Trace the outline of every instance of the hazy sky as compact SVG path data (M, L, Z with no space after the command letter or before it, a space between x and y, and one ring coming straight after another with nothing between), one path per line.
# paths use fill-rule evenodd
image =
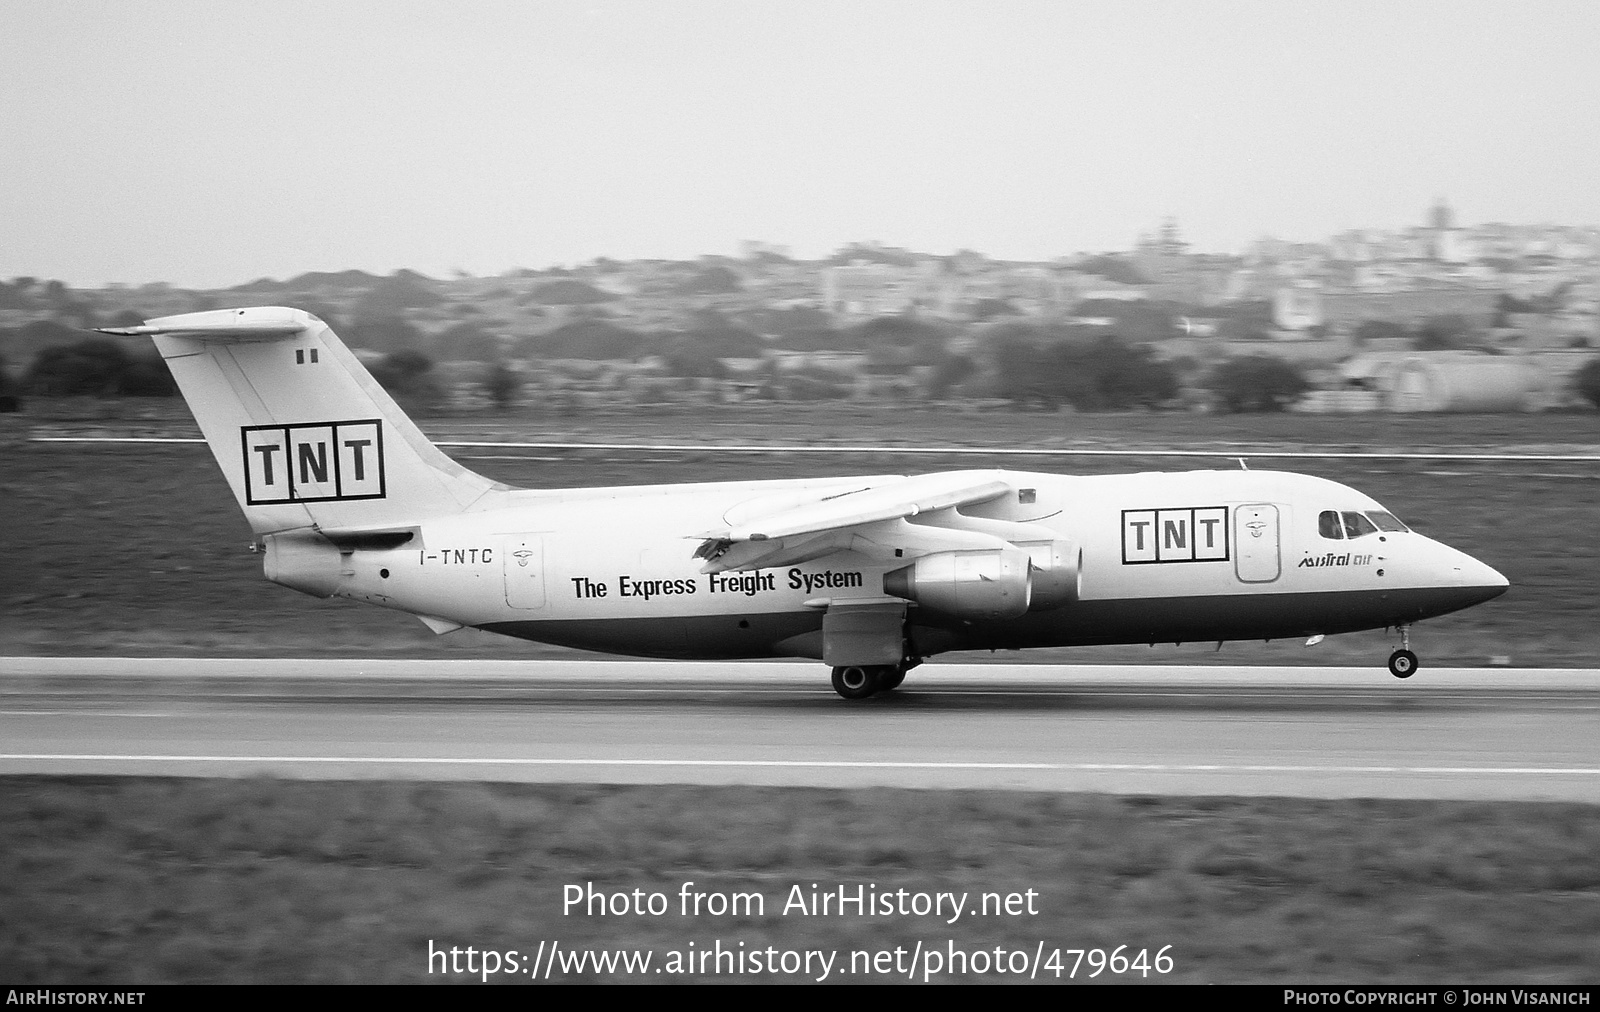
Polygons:
M1045 258L1085 250L1125 249L1169 214L1199 250L1236 251L1263 234L1310 241L1347 228L1415 225L1436 196L1447 197L1463 220L1600 224L1600 3L1582 2L1065 2L611 0L607 2L376 2L0 0L0 276L56 277L76 285L162 280L202 287L335 269L495 272L593 259L735 253L744 238L780 243L811 257L866 238L943 254L965 246L1004 258Z

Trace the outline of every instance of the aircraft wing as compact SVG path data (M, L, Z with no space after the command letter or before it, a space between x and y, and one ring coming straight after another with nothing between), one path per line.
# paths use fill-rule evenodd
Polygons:
M963 471L899 478L846 491L819 496L816 500L782 507L746 518L738 507L728 514L737 521L726 527L704 532L696 557L706 559L701 571L710 573L793 564L847 549L907 558L942 550L992 547L999 540L990 535L912 524L909 519L997 498L1012 491L1012 484L987 471Z

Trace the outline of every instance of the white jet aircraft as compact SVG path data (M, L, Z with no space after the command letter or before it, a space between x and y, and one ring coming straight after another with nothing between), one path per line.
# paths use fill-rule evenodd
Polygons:
M1000 470L559 490L514 489L467 470L433 446L322 320L296 309L265 307L192 313L105 333L153 336L258 539L268 579L319 598L343 597L411 613L439 634L467 627L604 652L682 659L806 657L831 665L834 690L852 700L895 688L922 659L951 650L1305 637L1395 626L1403 636L1388 669L1403 679L1418 667L1406 634L1411 623L1488 601L1508 589L1505 577L1479 560L1411 531L1373 499L1343 484L1294 473L1240 470L1069 476Z

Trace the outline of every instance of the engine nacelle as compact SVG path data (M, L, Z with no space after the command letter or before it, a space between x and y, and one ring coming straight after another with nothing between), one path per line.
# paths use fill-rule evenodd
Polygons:
M1030 611L1052 610L1076 602L1080 592L1082 551L1071 542L1062 540L1032 542L1017 542L1018 547L1027 552L1032 563Z
M289 533L265 536L264 573L269 580L318 598L328 598L335 594L343 577L344 567L340 549L321 535L311 531L297 531Z
M888 594L910 600L934 610L969 619L1002 619L1019 617L1028 611L1031 597L1030 555L1016 547L991 550L943 552L923 557L911 565L884 574L884 590Z

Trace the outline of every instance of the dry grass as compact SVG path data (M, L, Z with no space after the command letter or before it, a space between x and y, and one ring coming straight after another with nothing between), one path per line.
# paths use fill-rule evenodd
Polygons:
M1600 808L1579 805L1262 799L1172 799L955 791L416 784L11 777L0 779L0 978L26 984L289 981L409 982L426 980L428 943L529 952L546 938L574 947L676 949L710 945L851 950L926 944L1029 949L1172 946L1176 980L1191 982L1593 982L1600 935ZM964 918L951 926L934 917L804 917L779 913L789 886L814 884L963 892L1039 890L1038 916ZM660 891L674 898L685 880L707 890L761 892L764 916L562 916L562 886L590 882L603 891Z

